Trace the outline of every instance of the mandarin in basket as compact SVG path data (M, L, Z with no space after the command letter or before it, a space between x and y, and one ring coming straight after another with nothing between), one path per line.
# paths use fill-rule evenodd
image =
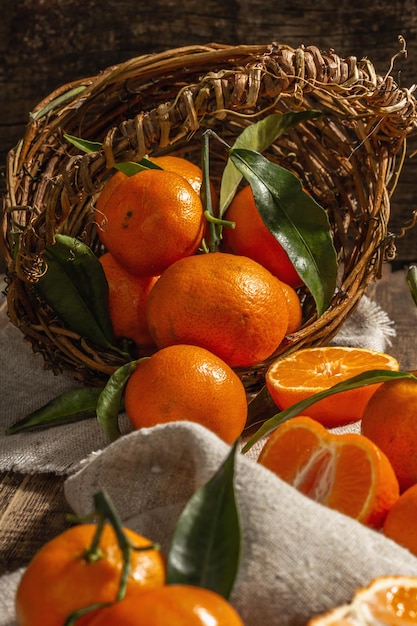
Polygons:
M125 389L125 406L128 417L135 429L173 421L187 420L199 423L211 430L228 443L234 442L241 434L247 420L247 401L245 388L237 374L219 358L207 350L198 346L188 345L173 345L159 350L148 359L142 361L130 376Z
M231 604L218 594L208 589L189 585L166 585L156 590L146 590L134 597L127 598L107 608L101 609L91 623L91 626L215 626L243 626L241 619Z
M158 277L137 275L132 274L119 264L111 253L107 252L99 258L109 286L109 312L115 337L119 339L128 338L135 342L140 353L155 347L149 331L146 316L146 303L149 294Z
M398 479L402 491L417 483L417 380L404 378L396 380L384 382L370 400L365 409L362 418L361 427L362 433L368 437L380 447L390 460Z
M105 201L99 205L103 225L98 231L100 239L107 250L111 252L118 262L132 273L144 275L157 275L177 260L196 252L202 241L205 225L202 202L198 194L184 177L167 170L147 169L125 178L114 188Z
M264 267L247 257L219 252L212 252L184 258L172 265L161 275L148 298L147 317L150 331L157 346L161 347L181 343L201 346L216 354L232 367L251 366L269 357L279 345L286 334L288 323L288 305L279 281Z
M375 444L365 437L357 433L333 434L315 420L305 416L300 416L291 419L279 426L267 440L259 455L258 462L272 471L285 481L310 498L320 503L356 519L365 524L375 528L381 527L388 512L399 497L399 485L392 467L388 460Z
M123 564L123 557L113 528L109 525L105 525L96 550L89 552L97 528L97 524L79 524L65 531L44 545L37 553L29 564L22 577L17 590L16 599L16 614L18 626L62 626L69 614L97 602L113 602L118 591ZM154 548L148 539L126 528L124 532L136 548L149 546L149 550L131 551L130 569L127 582L126 596L146 588L163 586L166 579L166 567L164 558L160 551ZM93 617L93 613L89 613L77 620L77 626L87 626Z
M288 323L286 334L295 333L301 327L303 314L301 302L297 293L295 289L291 286L287 284L280 280L280 285L283 291L287 301L288 309L289 316Z
M326 347L304 348L279 358L269 367L265 378L267 389L275 404L283 410L298 402L347 379L369 370L399 370L399 364L395 358L387 354L362 348L328 346ZM360 420L368 401L380 385L380 382L335 394L322 400L303 410L303 414L310 416L327 427L336 427Z
M224 250L237 254L247 256L257 261L284 282L294 287L300 287L303 283L289 258L287 253L265 224L256 206L251 187L247 186L236 194L225 214L225 219L235 223L235 229L223 228L223 234Z
M357 590L350 604L337 607L320 616L316 616L308 621L307 626L408 626L417 624L417 577L402 575L396 576L383 576L373 579L368 586Z

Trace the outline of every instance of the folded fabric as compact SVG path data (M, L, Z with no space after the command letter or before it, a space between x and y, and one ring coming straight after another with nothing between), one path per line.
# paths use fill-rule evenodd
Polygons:
M236 460L235 487L243 534L241 565L231 600L239 612L246 626L258 626L264 622L274 626L302 626L313 615L349 600L357 587L368 583L371 578L385 574L416 574L417 558L377 532L304 496L253 460L239 453ZM85 461L84 467L65 481L65 492L68 502L78 515L83 516L92 512L92 495L102 488L108 492L125 525L159 543L163 551L167 553L178 517L194 491L209 479L227 456L230 448L214 434L198 424L178 422L130 433Z

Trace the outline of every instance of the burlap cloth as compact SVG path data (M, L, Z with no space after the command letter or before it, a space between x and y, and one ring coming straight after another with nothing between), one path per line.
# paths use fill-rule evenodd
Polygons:
M256 463L257 448L248 455L238 455L236 465L236 490L243 535L243 548L241 564L232 599L247 626L256 626L267 621L271 626L303 625L311 615L349 600L355 588L382 574L417 574L417 559L380 534L303 496ZM150 537L166 551L178 516L194 490L207 481L227 455L229 447L202 426L184 422L131 433L125 421L125 435L110 446L94 419L41 432L0 437L0 470L15 470L21 472L54 472L68 476L65 485L66 498L76 514L83 515L91 511L92 495L101 487L108 491L126 525ZM76 385L69 376L56 376L44 370L41 357L34 355L20 333L8 323L3 305L0 309L0 369L2 376L0 423L1 431L31 410L37 408L58 394ZM365 298L362 305L341 331L335 342L384 350L395 331L390 320L372 301ZM14 626L13 598L21 573L20 569L0 578L0 626Z

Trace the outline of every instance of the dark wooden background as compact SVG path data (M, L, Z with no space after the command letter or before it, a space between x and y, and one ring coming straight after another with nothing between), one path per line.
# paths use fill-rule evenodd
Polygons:
M403 85L409 87L417 80L417 0L388 1L338 0L339 2L294 0L285 4L263 0L186 0L182 2L174 0L0 0L0 47L2 61L0 70L0 182L4 190L4 166L7 152L21 137L31 109L57 87L72 80L96 74L102 69L141 54L174 48L178 46L214 42L230 44L281 42L294 47L313 44L324 50L334 49L339 56L369 57L379 73L386 74L392 57L400 50L398 35L404 36L407 42L408 58L395 63L394 76ZM397 234L402 225L409 223L413 211L416 207L417 157L406 161L400 182L392 201L391 231ZM417 259L416 228L397 241L398 262ZM410 140L410 152L417 147L417 141Z

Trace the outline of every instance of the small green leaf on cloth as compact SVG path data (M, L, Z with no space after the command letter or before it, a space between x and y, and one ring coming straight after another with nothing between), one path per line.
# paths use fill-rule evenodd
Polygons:
M167 570L167 584L189 584L207 588L218 593L227 599L230 597L239 566L241 539L240 525L234 490L234 468L237 445L237 441L232 447L226 459L214 476L204 485L195 492L186 505L176 525L168 557Z
M97 419L101 428L111 441L118 439L121 435L118 422L118 418L119 414L123 408L123 393L129 377L143 359L137 359L139 360L131 361L120 367L111 375L98 400L97 407Z
M314 298L319 316L327 309L336 289L338 268L336 252L334 247L327 213L310 195L303 190L300 180L288 170L270 161L260 154L251 150L241 149L231 149L230 156L232 161L250 183L257 208L265 224L287 253L296 270Z

